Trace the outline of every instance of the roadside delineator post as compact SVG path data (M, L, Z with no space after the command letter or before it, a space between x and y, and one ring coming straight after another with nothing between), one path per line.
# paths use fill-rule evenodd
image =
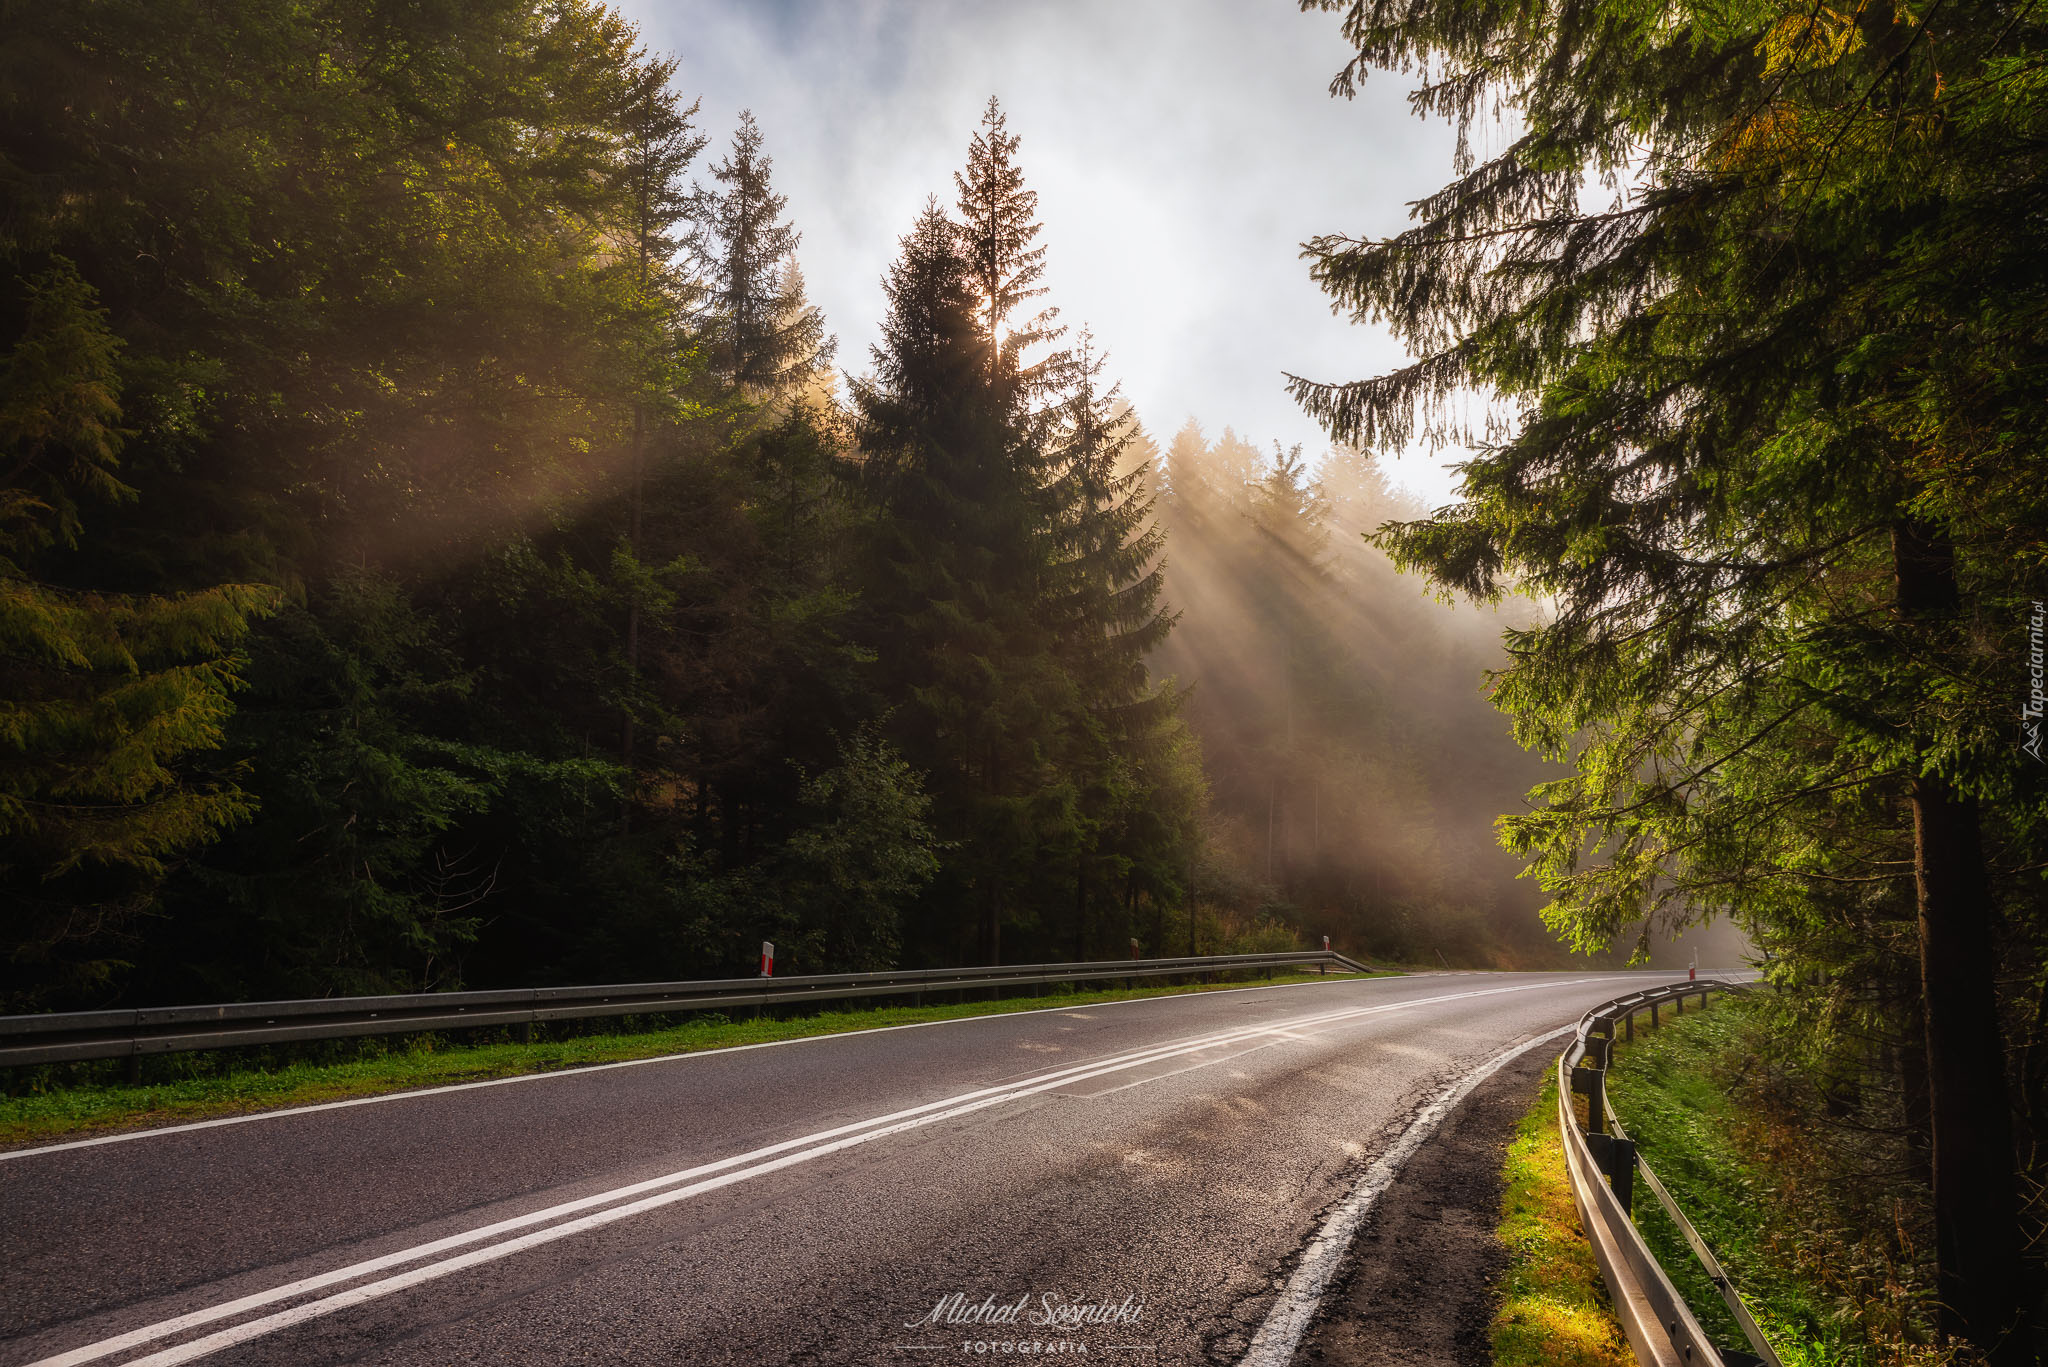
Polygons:
M1324 953L1327 954L1331 951L1331 940L1327 934L1322 937L1322 948ZM1327 975L1328 969L1328 964L1326 960L1319 965L1319 973L1323 975Z
M774 947L772 942L763 941L761 947L761 954L759 976L766 978L772 977L774 960Z

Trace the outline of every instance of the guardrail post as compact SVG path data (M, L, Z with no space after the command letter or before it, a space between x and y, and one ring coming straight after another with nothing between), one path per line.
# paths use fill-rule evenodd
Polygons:
M1649 1004L1650 1025L1653 1030L1659 1028L1659 1003L1654 1001Z
M533 1027L531 1022L521 1022L514 1027L514 1032L517 1042L523 1045L527 1045L533 1043Z
M1632 1218L1632 1203L1637 1157L1634 1141L1604 1132L1600 1130L1589 1130L1586 1137L1588 1147L1609 1184L1622 1210Z
M1673 996L1674 1012L1675 1016L1682 1016L1683 1012L1683 1004L1686 994L1682 991Z
M1625 1037L1627 1041L1633 1042L1635 1035L1634 1021L1635 1017L1635 1009L1630 1009L1623 1017L1625 1029Z
M131 1086L138 1086L141 1082L141 1056L139 1052L131 1052L126 1056L125 1067L125 1076L127 1084Z
M1588 1097L1588 1119L1585 1129L1589 1136L1606 1134L1605 1123L1604 1068L1573 1068L1570 1075L1572 1090Z

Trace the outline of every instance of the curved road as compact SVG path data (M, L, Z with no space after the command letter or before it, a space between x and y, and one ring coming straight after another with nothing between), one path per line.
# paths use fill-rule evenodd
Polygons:
M950 1363L1029 1354L1108 1363L1236 1363L1244 1354L1321 1224L1432 1099L1507 1046L1555 1031L1590 1006L1669 974L1433 974L1238 990L946 1022L565 1072L0 1155L0 1364L512 1364Z

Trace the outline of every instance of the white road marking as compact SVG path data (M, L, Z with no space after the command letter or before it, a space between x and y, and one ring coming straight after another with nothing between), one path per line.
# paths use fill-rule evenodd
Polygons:
M1389 1149L1373 1162L1343 1203L1325 1219L1246 1352L1238 1367L1285 1367L1292 1362L1303 1335L1366 1216L1406 1162L1454 1108L1482 1082L1524 1052L1574 1031L1574 1024L1505 1048L1461 1077L1430 1101Z
M723 1056L755 1050L822 1042L897 1031L986 1022L1060 1011L1087 1020L1071 1006L1053 1006L828 1033L586 1065L572 1065L548 1071L414 1089L323 1103L283 1107L239 1115L161 1126L0 1152L0 1162L53 1153L348 1108L388 1103L470 1090L582 1076L618 1069ZM1266 985L1171 994L1089 1004L1093 1007L1128 1006L1257 992L1277 992L1297 988L1315 988L1345 981L1361 982L1379 979L1348 977L1315 982ZM1392 978L1418 975L1388 975Z
M1258 1025L1245 1025L1069 1066L822 1131L535 1211L194 1311L39 1360L28 1367L74 1367L290 1299L531 1226L556 1224L271 1314L129 1362L125 1367L167 1367L474 1266L884 1137L1101 1076L1246 1040L1438 1003L1599 981L1593 977L1475 990L1339 1010ZM595 1207L637 1196L642 1198L584 1215Z

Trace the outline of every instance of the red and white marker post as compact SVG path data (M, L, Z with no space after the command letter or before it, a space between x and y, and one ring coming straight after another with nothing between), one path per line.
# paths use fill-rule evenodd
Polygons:
M774 961L774 947L771 942L763 941L761 947L761 959L759 976L766 978L772 977Z

